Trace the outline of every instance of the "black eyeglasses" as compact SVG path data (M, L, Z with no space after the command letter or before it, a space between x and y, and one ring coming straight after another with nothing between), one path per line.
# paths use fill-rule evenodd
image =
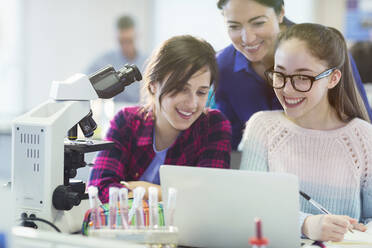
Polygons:
M310 91L313 85L314 81L316 81L322 78L329 76L336 68L331 68L321 73L314 77L313 76L297 74L289 75L285 75L284 73L275 71L272 69L265 71L265 75L269 83L273 88L278 89L284 88L287 81L286 79L289 78L292 86L294 89L300 92L306 92Z

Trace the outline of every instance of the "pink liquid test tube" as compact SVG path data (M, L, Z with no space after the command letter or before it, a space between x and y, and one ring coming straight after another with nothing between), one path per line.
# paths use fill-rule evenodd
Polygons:
M256 236L251 238L250 238L249 242L252 246L252 248L266 248L268 244L268 239L262 236L262 223L261 219L257 218L255 218Z

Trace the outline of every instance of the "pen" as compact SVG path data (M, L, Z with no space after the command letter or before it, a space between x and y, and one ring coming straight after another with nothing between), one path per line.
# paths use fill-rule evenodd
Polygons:
M311 198L310 196L305 193L301 191L299 191L300 195L303 197L310 203L315 207L321 211L322 212L326 214L332 214L327 210L320 204L312 199ZM348 230L353 233L352 228L352 226L351 228L349 224Z
M324 243L320 241L316 241L311 245L316 245L322 248L326 248L327 247L323 244Z

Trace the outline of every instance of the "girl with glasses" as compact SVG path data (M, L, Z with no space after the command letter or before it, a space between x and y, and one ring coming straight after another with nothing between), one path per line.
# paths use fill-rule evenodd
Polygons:
M231 145L231 127L229 121L217 110L205 109L209 88L217 82L217 67L214 50L210 44L203 40L186 35L173 37L166 41L153 54L146 69L144 77L144 90L147 96L144 106L128 107L118 112L110 124L106 139L115 143L115 147L111 150L101 151L96 158L94 167L90 174L89 184L99 188L99 197L104 204L109 200L109 187L125 187L119 182L124 181L129 182L126 186L130 189L140 186L147 188L151 186L156 187L160 190L159 167L164 164L171 165L222 168L229 168Z
M300 219L302 234L310 239L325 241L341 241L349 227L365 232L366 228L362 223L367 224L372 218L372 127L365 107L355 84L345 41L341 33L335 29L315 24L299 24L291 27L279 35L275 48L275 61L273 69L266 71L267 79L284 110L257 112L247 123L240 147L243 151L241 169L292 173L299 177L300 189L322 205L333 215L324 215L306 200L301 199L301 208Z
M220 73L220 77L219 85L216 90L215 99L215 104L212 103L212 107L221 110L230 121L232 126L232 147L235 151L241 139L245 123L256 111L282 109L271 88L267 87L265 80L264 72L268 69L273 67L274 55L274 47L275 41L279 33L294 24L285 17L284 0L220 0L216 3L225 20L227 31L232 43L217 54L217 60ZM372 113L369 107L363 85L355 65L352 60L353 71L357 84L371 118Z

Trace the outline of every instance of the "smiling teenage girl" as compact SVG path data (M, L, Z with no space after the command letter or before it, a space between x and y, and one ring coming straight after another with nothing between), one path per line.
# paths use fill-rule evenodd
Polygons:
M189 36L178 36L168 40L154 53L146 70L144 79L148 97L146 106L125 108L118 113L112 121L106 139L115 142L115 149L100 152L95 161L95 165L91 173L89 185L99 186L100 197L103 202L108 202L108 191L110 186L123 187L119 182L123 180L129 182L129 188L155 186L160 189L159 168L161 164L183 165L203 167L228 168L230 161L230 150L231 128L228 120L217 110L205 109L209 89L217 80L217 67L215 59L215 52L209 43Z
M301 199L301 221L302 233L312 239L326 241L341 241L349 225L353 224L354 228L364 231L365 227L357 222L367 223L372 217L372 136L372 126L354 82L345 42L341 33L334 29L315 24L300 24L293 26L279 36L275 56L274 68L266 72L267 77L285 111L276 111L258 112L248 121L241 145L243 152L241 167L243 169L293 173L299 177L300 190L306 193L335 215L324 215L307 202Z
M223 15L232 44L218 53L217 60L220 73L220 81L216 91L214 107L222 111L230 121L232 126L232 148L235 150L241 139L245 123L256 111L280 109L282 108L271 88L266 85L264 71L272 67L274 62L274 44L278 34L286 29L293 24L284 17L284 0L219 0L217 4ZM352 60L354 76L361 94L369 112L370 110L363 85L355 65Z

